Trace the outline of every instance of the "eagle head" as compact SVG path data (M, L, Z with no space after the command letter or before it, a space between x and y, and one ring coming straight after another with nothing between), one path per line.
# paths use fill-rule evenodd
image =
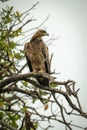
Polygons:
M32 42L35 38L36 39L40 40L43 36L49 36L49 34L44 30L39 29L33 36L31 40Z
M36 33L39 37L48 36L50 35L44 30L38 30Z

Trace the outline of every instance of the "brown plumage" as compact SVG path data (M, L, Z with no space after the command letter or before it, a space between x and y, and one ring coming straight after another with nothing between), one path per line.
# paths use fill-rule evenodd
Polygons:
M42 37L44 36L48 36L48 33L44 30L38 30L33 36L30 41L31 42L26 43L24 47L25 51L25 53L27 60L29 68L31 72L37 72L35 73L39 72L43 72L43 73L45 72L49 74L50 74L50 66L49 55L48 48L44 42L43 43ZM49 80L46 78L41 77L37 77L37 79L40 84L45 86L49 86Z

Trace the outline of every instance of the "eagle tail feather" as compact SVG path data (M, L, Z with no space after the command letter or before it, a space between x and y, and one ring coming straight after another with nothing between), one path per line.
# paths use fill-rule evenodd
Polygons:
M38 81L40 85L44 86L48 86L49 88L49 79L41 77L37 77L37 81Z

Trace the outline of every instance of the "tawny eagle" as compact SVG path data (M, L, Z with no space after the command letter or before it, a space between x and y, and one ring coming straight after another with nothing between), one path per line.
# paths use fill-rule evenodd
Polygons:
M46 73L50 74L50 65L49 54L47 45L43 42L42 37L45 36L49 36L49 34L44 30L38 30L32 37L30 41L31 42L25 43L25 44L24 48L27 61L30 71L33 72L37 73L39 72ZM42 85L45 86L49 86L49 80L46 78L41 77L37 77L37 81Z

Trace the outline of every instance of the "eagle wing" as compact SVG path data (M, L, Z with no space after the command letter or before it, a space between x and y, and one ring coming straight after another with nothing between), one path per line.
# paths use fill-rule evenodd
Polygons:
M30 54L31 56L30 51L30 44L29 43L25 43L24 48L26 58L27 62L28 65L31 72L33 71L32 64L31 65Z
M44 62L45 68L47 73L50 74L50 64L49 53L48 48L44 42L42 40L41 46L42 44L42 53L44 57Z

